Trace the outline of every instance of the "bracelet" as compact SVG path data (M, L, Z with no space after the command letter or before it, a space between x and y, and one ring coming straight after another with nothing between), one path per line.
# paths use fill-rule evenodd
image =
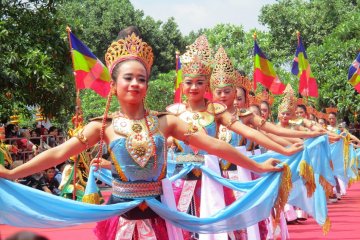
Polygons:
M232 117L229 121L225 126L227 128L228 128L237 121L237 118L236 117Z
M184 134L185 136L184 142L187 146L189 144L189 140L190 136L191 136L196 133L197 133L199 129L197 129L199 128L191 123L188 124L188 129L186 133Z
M89 148L88 139L84 136L83 131L85 129L83 129L81 130L74 135L74 137L75 137L79 140L80 140L81 143L85 144L87 150Z

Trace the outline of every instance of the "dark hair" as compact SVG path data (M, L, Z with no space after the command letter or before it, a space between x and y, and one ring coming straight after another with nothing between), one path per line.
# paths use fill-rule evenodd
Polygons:
M303 109L305 113L307 113L307 109L305 105L301 104L297 105L298 108L302 108Z
M116 40L123 39L132 34L132 33L136 33L134 34L141 38L141 34L137 26L130 26L128 27L127 27L123 29L119 32L117 37Z
M51 126L48 131L49 133L59 128L56 128L58 127L53 126Z

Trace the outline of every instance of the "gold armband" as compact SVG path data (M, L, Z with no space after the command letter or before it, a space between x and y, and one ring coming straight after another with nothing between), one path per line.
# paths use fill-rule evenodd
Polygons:
M188 129L186 133L184 134L185 136L184 142L187 146L189 143L189 137L198 132L198 130L199 130L197 126L196 126L191 123L188 124Z
M232 125L237 121L237 119L235 116L231 118L225 126L227 128L228 128Z
M85 144L87 150L89 148L88 139L84 136L83 131L85 129L81 129L81 130L77 132L74 136L75 137L82 143Z

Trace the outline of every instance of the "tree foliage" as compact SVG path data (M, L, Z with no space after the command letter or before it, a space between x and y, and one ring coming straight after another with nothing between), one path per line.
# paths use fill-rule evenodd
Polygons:
M121 0L117 1L105 0L86 0L84 1L70 0L63 3L59 9L58 15L62 18L66 19L67 24L71 26L73 31L79 38L88 45L99 59L103 59L106 51L111 42L115 40L119 31L124 28L133 25L138 27L144 40L152 46L155 57L152 73L154 77L161 72L167 72L174 69L175 63L175 50L183 50L185 46L185 42L176 22L175 23L174 18L170 18L165 22L154 20L152 17L144 15L143 11L135 9L129 0Z
M30 2L22 1L4 1L0 9L0 53L0 60L2 64L0 66L0 87L2 91L0 99L0 115L4 118L10 115L16 107L20 111L27 111L26 106L38 105L42 107L45 113L54 116L59 116L63 109L69 105L74 92L66 40L59 32L57 27L62 21L55 17L56 6L53 2L43 1Z
M296 35L296 30L300 31L306 48L311 68L319 86L320 96L317 102L318 108L323 111L325 107L333 106L337 106L342 117L349 115L351 121L354 112L359 110L360 97L354 90L352 86L347 83L347 73L348 69L358 52L359 48L358 40L360 37L360 24L357 20L360 16L360 12L359 1L353 0L337 0L323 1L317 0L311 1L297 0L283 1L277 3L265 6L262 10L259 18L261 22L269 27L269 32L271 35L272 49L278 49L272 53L279 63L285 66L291 62L295 52L297 42Z

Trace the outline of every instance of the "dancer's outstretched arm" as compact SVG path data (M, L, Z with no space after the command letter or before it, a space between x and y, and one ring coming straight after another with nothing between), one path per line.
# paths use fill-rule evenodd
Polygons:
M206 151L210 154L226 159L234 164L238 165L256 172L282 171L280 170L282 169L275 166L279 161L275 159L271 158L265 162L261 164L256 162L244 155L239 152L229 144L225 142L215 138L211 137L200 131L191 125L184 122L180 119L174 116L170 115L166 115L159 119L160 125L161 130L166 137L171 136L184 142Z

